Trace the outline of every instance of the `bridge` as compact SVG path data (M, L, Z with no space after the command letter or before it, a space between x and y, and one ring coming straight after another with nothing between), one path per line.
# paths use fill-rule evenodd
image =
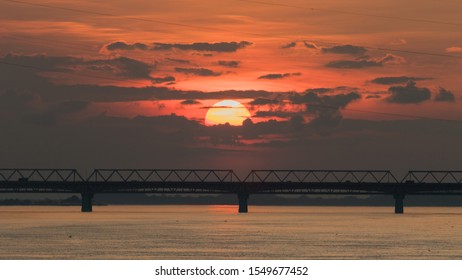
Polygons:
M92 212L93 198L96 193L138 193L199 194L232 194L237 195L238 213L248 213L248 196L256 194L272 194L363 195L392 195L395 202L395 213L400 214L404 213L404 200L407 195L462 195L462 171L409 171L403 178L398 179L390 171L384 170L252 170L241 180L233 170L209 169L96 169L88 177L84 177L75 169L13 169L0 169L0 193L74 193L81 194L82 200L81 212Z

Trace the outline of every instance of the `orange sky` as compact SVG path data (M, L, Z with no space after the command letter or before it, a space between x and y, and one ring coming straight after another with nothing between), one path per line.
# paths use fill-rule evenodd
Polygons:
M462 3L455 1L409 1L368 1L362 0L346 1L263 1L287 6L268 5L254 2L229 0L223 1L125 1L121 0L101 3L90 1L31 1L24 3L1 1L0 33L2 38L0 45L0 54L63 56L81 57L88 60L116 58L122 56L138 60L152 66L150 76L159 78L173 76L175 83L160 83L155 85L183 91L194 90L210 92L225 90L264 90L272 92L300 92L314 88L349 87L363 96L346 107L351 109L456 119L462 119L460 102L432 102L440 86L453 93L456 101L460 101L462 90L459 80L462 59L405 53L392 50L404 50L447 55L461 56L462 39L460 32L460 14ZM119 116L158 115L173 113L197 119L205 117L204 107L218 100L211 96L210 100L201 101L202 106L182 106L177 104L184 100L157 101L163 106L152 105L152 100L112 104L93 103L89 110L92 114L103 112ZM382 85L371 83L376 77L397 77L401 76L431 78L417 82L417 87L430 89L433 97L420 104L393 104L386 102L388 87L406 84ZM196 42L238 42L247 41L253 44L231 52L199 51L174 48L167 50L108 50L104 47L115 42L151 44L155 42L169 44L192 44ZM79 69L79 73L86 73L89 78L57 76L55 83L84 83L139 87L151 85L151 80L140 78L126 78L119 82L97 79L90 76L115 77L104 70ZM379 66L350 69L325 67L330 61L352 61L365 60L380 64ZM324 49L344 45L366 47L364 53L348 54L325 52ZM384 118L384 116L345 110L344 116L356 118ZM203 76L174 69L206 69L216 74ZM267 74L288 74L281 79L258 79ZM220 62L238 61L238 67L220 66ZM390 53L395 59L381 62ZM318 48L307 48L304 43L314 44ZM248 106L254 114L260 108ZM373 94L381 98L365 99ZM282 48L292 42L294 47ZM377 47L391 50L376 50Z
M0 156L6 166L94 168L104 166L120 168L234 168L244 170L258 168L333 169L457 169L461 161L462 85L460 81L462 49L462 0L381 0L377 1L355 0L346 1L264 0L249 1L173 0L169 1L147 0L81 1L59 0L1 0L0 5L0 123L2 130ZM252 117L240 126L219 125L205 126L205 116L210 106L224 99L238 101L248 109Z

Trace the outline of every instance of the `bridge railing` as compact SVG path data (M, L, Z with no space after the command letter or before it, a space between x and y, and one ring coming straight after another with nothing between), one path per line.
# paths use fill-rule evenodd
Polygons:
M458 184L462 183L462 171L409 171L406 175L401 182L404 183L408 182L409 183L427 183L450 184Z
M95 169L87 179L83 178L76 169L21 169L5 168L0 170L0 182L32 181L37 182L151 182L241 182L233 170L217 169ZM462 184L462 171L409 171L403 179L399 181L389 170L252 170L242 182L270 182L283 183L287 182L302 183L411 183Z
M276 183L286 183L290 182L297 183L398 183L398 181L390 171L386 170L252 170L243 181L246 182L254 182L265 183L269 182Z
M217 182L221 183L230 182L240 182L240 180L233 170L210 169L95 169L87 179L90 182L168 182Z
M0 169L0 181L7 182L27 181L42 182L80 182L85 181L76 169Z

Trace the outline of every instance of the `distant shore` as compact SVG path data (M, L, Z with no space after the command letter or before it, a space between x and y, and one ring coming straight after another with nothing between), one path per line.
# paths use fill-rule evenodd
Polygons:
M237 202L235 195L201 195L197 196L179 195L163 195L127 194L122 195L112 194L96 194L94 201L94 205L100 206L111 205L235 205ZM384 195L370 196L345 196L341 197L337 196L330 197L300 196L263 195L250 195L249 204L253 205L270 206L394 206L393 197ZM0 200L0 206L81 206L81 200L79 196L75 195L64 199L51 199L47 198L27 199L13 198ZM404 199L407 206L416 206L455 207L462 207L462 197L455 196L409 196Z

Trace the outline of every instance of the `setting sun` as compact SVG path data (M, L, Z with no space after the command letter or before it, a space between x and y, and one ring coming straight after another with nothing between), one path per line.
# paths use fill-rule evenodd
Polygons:
M223 124L228 123L235 126L241 125L244 120L251 117L251 114L245 106L239 102L232 100L222 100L222 101L215 103L207 112L205 119L205 125L212 125Z

